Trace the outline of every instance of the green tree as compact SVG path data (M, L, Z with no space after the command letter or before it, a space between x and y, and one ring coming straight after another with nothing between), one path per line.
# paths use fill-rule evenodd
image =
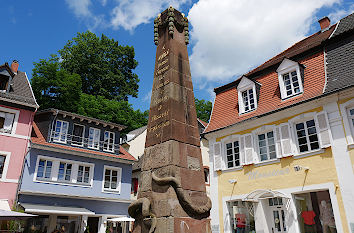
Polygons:
M147 124L148 118L148 111L142 112L139 110L134 110L131 105L126 101L121 101L109 100L101 96L97 96L89 95L84 93L81 95L78 113L79 114L97 118L108 121L113 122L127 126L127 129L123 132L128 132L135 129L143 126Z
M76 74L72 74L65 70L60 68L59 58L55 55L51 55L50 59L41 59L38 63L34 63L33 75L31 80L32 84L32 88L35 96L42 109L51 108L56 108L66 110L72 112L77 112L81 91L81 80L80 76Z
M198 119L202 120L208 123L212 109L212 103L210 101L202 100L204 99L198 100L200 99L195 98L195 105Z
M106 99L123 100L128 100L128 96L137 97L139 77L132 71L137 67L138 62L134 59L135 53L133 47L119 45L118 42L102 34L101 38L97 37L94 33L89 31L82 33L78 33L77 36L67 42L63 49L59 50L60 57L62 58L61 66L71 73L75 73L80 75L82 80L82 92L88 94L105 97Z

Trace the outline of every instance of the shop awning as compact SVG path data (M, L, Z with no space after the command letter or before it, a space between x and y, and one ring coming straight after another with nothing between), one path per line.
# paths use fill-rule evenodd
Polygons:
M25 207L25 212L29 213L42 214L49 214L68 215L95 215L95 213L85 208L77 207L72 207L51 205L33 204L25 203L21 203L21 207L22 205L24 209Z
M272 190L266 190L261 189L253 191L246 196L243 200L244 201L248 201L257 202L261 199L271 198L278 197L289 199L284 193L278 191Z
M124 216L125 217L120 217L109 219L107 219L107 221L116 222L132 222L136 220L133 218L128 217Z
M0 220L20 220L29 218L33 217L37 216L35 215L23 213L12 211L4 210L0 210Z

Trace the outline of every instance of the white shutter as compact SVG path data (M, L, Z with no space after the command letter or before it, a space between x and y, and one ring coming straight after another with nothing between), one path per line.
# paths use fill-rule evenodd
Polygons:
M275 127L275 140L276 152L277 158L282 158L282 154L281 141L280 131L280 127L276 126L278 127Z
M218 142L214 144L214 151L213 155L214 159L214 169L215 171L222 170L222 159L221 148L221 144L222 143Z
M254 154L253 143L253 139L252 134L247 134L243 136L244 138L244 151L245 165L253 164L254 162Z
M245 165L245 159L244 146L245 148L244 143L244 136L240 136L239 139L239 147L240 157L241 163L239 164L244 165Z
M240 91L238 91L238 98L239 110L238 108L239 114L244 113L244 105L242 96L242 92Z
M279 86L280 91L281 95L281 99L283 99L287 96L286 93L284 83L282 74L278 74Z
M320 112L316 114L316 118L315 119L318 132L319 140L321 148L325 148L331 146L331 143L328 119L327 114L326 112Z
M292 151L292 145L290 127L289 123L284 123L286 124L281 124L279 127L280 131L281 143L282 157L285 157L290 156L293 154Z
M12 128L14 118L14 114L10 113L6 113L5 115L4 128L4 129L9 131L10 133Z

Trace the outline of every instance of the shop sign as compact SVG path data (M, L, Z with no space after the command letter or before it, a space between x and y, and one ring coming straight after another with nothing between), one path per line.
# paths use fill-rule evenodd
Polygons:
M269 171L264 172L260 172L256 171L250 172L247 174L249 180L253 180L262 178L266 178L271 177L285 175L290 173L290 169L288 168L283 168L281 169L276 169Z

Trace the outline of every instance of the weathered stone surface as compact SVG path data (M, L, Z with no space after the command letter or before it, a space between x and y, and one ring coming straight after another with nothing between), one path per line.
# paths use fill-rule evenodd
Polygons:
M186 44L188 40L188 20L179 12L170 7L155 20L155 40L158 44L156 51L156 57L151 101L144 155L141 168L142 172L139 182L140 187L138 197L139 201L132 204L130 210L132 215L138 215L140 207L144 216L136 216L134 233L150 232L163 233L175 232L182 233L210 233L210 224L208 218L211 206L210 199L206 196L204 176L200 147L200 138L195 107L192 81Z

